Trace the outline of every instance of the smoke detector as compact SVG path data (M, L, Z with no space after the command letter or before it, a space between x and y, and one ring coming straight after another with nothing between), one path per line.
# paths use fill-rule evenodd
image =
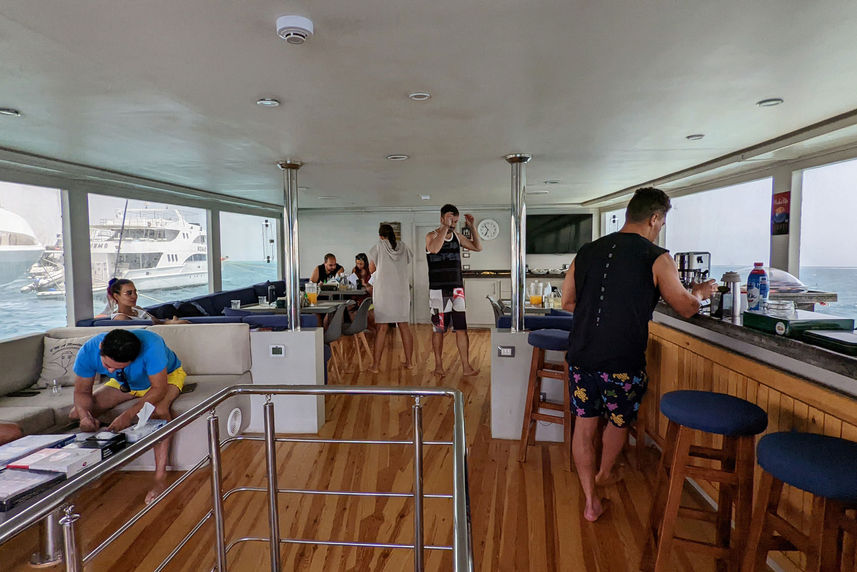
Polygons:
M313 35L314 28L313 23L310 19L301 16L291 15L285 15L277 18L277 35L288 43L294 45L298 45L302 44Z

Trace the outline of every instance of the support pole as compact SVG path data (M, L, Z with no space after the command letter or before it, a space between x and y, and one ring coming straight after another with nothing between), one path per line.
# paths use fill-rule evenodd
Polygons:
M511 154L504 157L511 166L511 202L512 206L511 227L511 275L512 287L511 310L511 332L524 331L525 302L526 290L526 204L525 200L526 172L525 164L533 157L528 154Z
M278 511L278 489L274 408L270 395L267 395L264 407L264 426L269 509L270 545L271 572L280 572L279 549L280 541Z
M298 214L298 190L297 171L302 165L301 161L287 160L276 163L283 172L284 209L283 220L285 242L283 246L284 250L283 263L286 286L286 307L289 320L289 330L300 331L300 296Z
M63 560L63 552L61 548L62 536L62 531L59 521L61 516L61 512L59 509L44 518L39 525L39 533L40 537L39 548L39 552L33 553L30 560L30 564L34 567L43 567L58 563Z
M60 518L59 522L63 529L63 538L64 558L65 568L67 572L83 572L83 562L79 539L76 533L76 523L80 519L80 515L73 512L75 506L71 505L64 508L65 515Z
M226 572L227 567L225 537L225 531L223 509L221 456L218 418L213 409L209 414L208 421L209 451L211 468L212 501L215 526L216 572Z
M413 406L414 436L414 524L415 530L414 553L414 572L424 572L424 541L423 518L423 457L422 452L423 446L422 410L421 399L418 395Z

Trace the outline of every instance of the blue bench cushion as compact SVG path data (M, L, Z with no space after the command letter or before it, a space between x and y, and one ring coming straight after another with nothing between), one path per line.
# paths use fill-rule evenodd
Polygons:
M745 400L726 394L705 391L687 390L680 390L667 393L662 396L660 403L661 412L669 419L683 426L711 433L729 436L755 435L764 431L767 426L767 414L758 406Z
M532 346L548 350L567 351L568 349L569 332L565 330L555 329L539 329L529 333L528 338L528 343Z
M553 308L549 312L548 316L573 316L573 313L569 311L561 309Z
M281 330L288 328L289 320L288 316L283 314L252 314L254 315L244 316L241 321L250 325L251 329L260 327ZM315 315L307 314L309 315L301 315L300 320L302 328L313 328L319 326Z
M145 310L149 312L152 315L160 319L169 319L178 314L177 309L174 303L170 302L146 307Z
M573 322L573 317L569 316L525 316L524 323L525 329L532 331L542 329L559 329L567 331L571 330ZM507 329L511 327L511 316L501 316L497 322L497 329Z
M760 466L776 478L790 485L822 497L848 503L857 502L857 442L823 435L793 432L779 432L764 436L759 442L757 450L757 458Z

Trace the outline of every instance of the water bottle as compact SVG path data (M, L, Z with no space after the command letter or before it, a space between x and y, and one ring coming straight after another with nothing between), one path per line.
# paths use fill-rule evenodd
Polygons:
M754 268L749 275L747 285L748 311L762 311L764 302L768 299L768 282L767 275L761 262L754 262Z
M52 397L58 397L61 393L62 389L61 385L57 379L52 379L49 385Z
M269 304L274 304L277 298L276 293L276 288L273 284L269 284L267 290L267 300Z

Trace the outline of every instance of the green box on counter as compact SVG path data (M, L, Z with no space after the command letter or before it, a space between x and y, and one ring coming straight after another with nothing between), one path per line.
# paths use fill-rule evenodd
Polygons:
M743 326L774 334L795 338L799 337L805 330L835 330L854 331L854 319L803 310L795 310L785 313L773 313L767 314L759 312L744 311L743 316Z

